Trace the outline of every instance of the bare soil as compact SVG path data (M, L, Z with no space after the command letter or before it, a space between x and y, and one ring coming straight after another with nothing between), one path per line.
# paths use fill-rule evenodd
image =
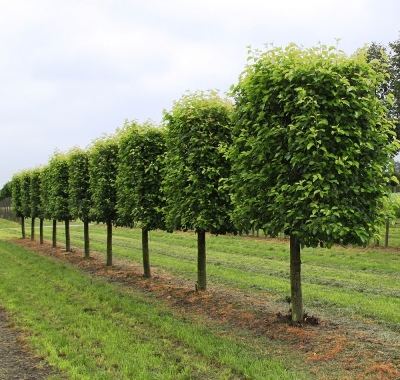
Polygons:
M90 259L84 259L81 251L77 250L70 254L59 248L53 249L48 241L43 245L28 240L16 239L16 243L43 255L51 256L63 261L67 261L82 270L96 276L101 276L112 282L116 282L139 291L151 293L168 304L177 315L185 315L215 324L216 323L236 329L244 329L254 336L264 336L270 340L273 354L285 360L296 357L302 359L300 370L312 371L317 379L400 379L400 338L397 333L393 333L373 322L355 320L351 318L330 320L326 318L315 318L311 315L309 322L299 326L291 326L285 313L281 313L274 302L268 302L268 295L261 298L257 295L247 294L220 286L210 286L210 290L203 292L196 292L193 285L189 285L166 272L154 269L151 279L143 278L141 266L126 259L114 259L114 266L105 267L105 255L92 253ZM44 364L27 351L22 334L14 330L7 319L4 312L0 310L0 379L43 379L53 370Z
M44 379L48 376L53 375L57 372L45 363L47 362L34 356L27 345L25 341L23 332L18 331L13 325L5 310L0 308L0 380L9 380L13 379L24 380L39 380Z

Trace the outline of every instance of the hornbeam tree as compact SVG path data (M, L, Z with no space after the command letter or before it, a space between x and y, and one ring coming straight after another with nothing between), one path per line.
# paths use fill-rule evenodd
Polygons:
M165 229L164 215L161 210L164 204L161 188L161 172L163 165L163 156L165 151L164 131L148 122L143 125L132 122L126 124L121 135L119 146L119 162L117 182L117 207L119 223L126 227L140 226L142 230L142 251L144 274L147 278L151 278L148 238L148 234L151 229Z
M21 195L21 207L22 215L25 217L23 218L27 218L31 217L31 207L30 184L31 178L30 171L27 171L27 170L20 173ZM35 218L31 219L31 240L33 240L32 235L32 231L34 231L34 228Z
M65 230L65 241L66 251L70 252L71 249L70 244L70 234L69 223L72 217L69 207L68 199L69 199L68 191L69 163L66 155L56 152L50 159L48 167L48 182L47 184L49 193L48 198L48 205L50 214L53 221L53 229L54 227L55 221L64 222Z
M228 188L223 180L229 178L230 168L230 162L226 157L225 152L231 141L231 115L232 105L230 101L220 98L216 92L210 91L187 94L174 104L172 110L164 113L164 120L166 127L166 146L165 171L163 185L166 201L166 225L168 230L195 230L198 238L197 277L197 284L198 290L206 290L206 246L205 233L221 234L234 230L230 219L231 205Z
M42 169L41 177L40 190L40 198L39 219L52 219L52 247L56 249L57 243L57 220L52 218L50 203L51 173L49 165L48 165ZM40 243L43 244L43 232L42 230L40 239Z
M39 217L39 221L40 225L39 226L40 244L43 244L43 218L41 215L41 210L42 206L41 201L41 181L42 169L39 168L31 170L30 175L30 193L31 213L30 215L32 219L31 230L31 240L34 240L35 234L35 218Z
M6 183L0 191L0 201L5 199L7 198L11 198L12 194L12 182L10 181Z
M112 230L113 224L117 221L116 198L117 200L115 183L118 169L118 136L104 136L95 140L89 150L89 187L92 199L90 211L90 218L95 221L105 223L107 227L107 255L106 266L112 266Z
M20 218L21 226L21 231L22 237L24 240L26 236L25 227L25 217L23 214L22 208L21 187L21 177L20 173L18 173L13 175L11 182L12 207L13 212L16 217Z
M87 259L90 255L89 232L90 212L91 200L91 195L89 183L89 153L79 148L74 148L68 153L69 167L69 206L71 214L74 219L78 218L82 220L84 224L84 254Z
M365 54L349 57L333 47L320 46L305 50L293 44L284 48L272 48L262 53L252 52L254 61L248 65L233 90L236 103L234 114L233 146L231 152L233 166L232 183L232 198L235 206L234 219L236 225L246 228L263 229L267 235L277 236L281 231L290 236L290 282L293 322L301 323L303 319L303 308L301 284L301 265L300 246L315 247L319 245L330 247L335 243L343 245L365 245L377 232L384 219L384 214L381 206L387 195L391 174L388 169L398 143L395 138L394 125L388 118L388 111L375 95L386 78L375 62L367 63Z

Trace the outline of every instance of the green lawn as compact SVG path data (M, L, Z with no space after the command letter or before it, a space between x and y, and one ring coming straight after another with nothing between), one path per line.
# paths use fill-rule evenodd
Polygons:
M176 315L160 300L152 296L90 276L56 260L37 255L10 242L6 238L20 236L19 228L15 223L0 221L0 303L11 313L17 324L31 333L29 340L37 352L72 379L319 379L311 366L299 365L304 356L287 352L281 361L274 357L274 352L288 350L282 342L269 340L262 336L252 337L245 331L206 325L198 318ZM343 320L362 323L393 341L400 341L400 251L372 246L360 249L336 247L329 249L306 249L302 250L304 303L307 313L337 321ZM288 310L284 297L290 294L289 277L289 241L235 236L207 236L208 288L242 292L243 296L256 297L282 311ZM153 230L150 234L150 256L153 269L168 271L193 288L196 278L196 235L192 233L169 233ZM141 269L141 231L136 229L115 228L114 235L113 256L128 259ZM106 228L102 225L91 225L91 250L104 253L106 246ZM83 225L78 222L71 225L71 247L83 248ZM324 372L326 378L341 378L340 368L335 373ZM63 243L63 225L58 225L58 242ZM51 240L51 228L45 228L45 238ZM394 236L399 235L397 226L391 230Z
M302 250L303 291L306 311L320 314L324 312L340 315L348 314L363 319L367 318L385 324L395 331L400 332L400 252L372 246L362 249L336 247L329 249L324 248L306 249ZM275 298L277 302L290 293L289 278L289 242L231 236L208 236L207 241L207 267L209 286L223 286L261 294L267 293ZM196 261L197 243L195 233L175 233L171 234L161 231L151 231L150 236L150 252L152 266L170 271L184 280L194 284L196 277ZM121 256L141 263L141 237L139 229L115 228L114 233L114 242L113 249L116 257ZM104 253L106 245L104 225L92 225L91 230L91 249ZM71 229L71 244L81 248L83 244L83 227L78 225ZM59 226L59 237L62 241L62 226ZM50 230L46 230L47 238L50 239Z
M214 329L173 314L164 303L151 296L92 277L68 265L49 258L37 255L4 239L5 229L14 228L1 220L0 229L3 238L0 242L0 304L10 312L17 325L29 332L29 340L38 355L47 358L48 362L72 379L252 379L304 379L306 375L292 369L265 352L266 340L261 339L258 346L239 338L233 334L222 333L218 326Z

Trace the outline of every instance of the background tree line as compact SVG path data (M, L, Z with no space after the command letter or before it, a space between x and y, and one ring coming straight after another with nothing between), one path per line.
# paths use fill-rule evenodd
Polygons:
M387 75L387 80L383 82L377 91L378 96L385 104L388 110L390 116L395 123L397 136L400 136L400 36L398 39L390 43L386 46L378 42L372 42L368 47L368 61L375 59L379 60L382 63L381 68ZM387 102L387 97L389 94L393 94L393 103ZM400 177L400 173L397 169L397 176Z
M53 246L56 244L56 221L63 221L65 226L66 250L70 250L69 222L79 218L85 223L85 256L90 255L89 222L100 222L107 226L107 265L112 265L112 226L142 227L144 275L151 277L148 238L150 229L179 230L195 230L198 237L197 290L206 290L206 233L220 234L262 229L266 235L275 236L282 231L290 237L290 276L293 322L301 322L303 317L301 282L301 246L365 245L370 238L376 236L386 216L382 206L389 193L389 185L393 178L393 158L399 147L395 131L397 120L393 108L397 97L387 94L379 96L381 89L388 83L387 68L382 60L371 59L371 54L364 50L350 57L334 47L319 46L306 50L293 44L283 48L270 48L265 51L249 51L249 63L231 90L234 102L220 97L216 91L188 93L175 103L170 111L165 111L162 126L156 126L151 123L128 122L112 136L103 136L97 139L85 150L74 148L65 153L56 152L45 167L14 174L11 186L14 213L21 218L22 233L25 238L24 218L31 217L32 239L36 217L40 220L40 241L43 242L43 219L53 219Z

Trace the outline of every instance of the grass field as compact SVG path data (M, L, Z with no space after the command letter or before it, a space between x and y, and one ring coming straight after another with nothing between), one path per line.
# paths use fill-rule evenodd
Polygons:
M247 330L204 320L198 316L178 312L160 298L79 270L67 263L36 254L6 239L20 236L19 226L0 219L0 304L10 312L18 325L29 332L29 341L36 351L71 379L334 379L357 378L396 378L399 373L395 366L400 364L400 334L400 250L375 247L360 249L335 247L331 249L304 249L302 253L304 304L307 312L363 334L367 334L366 342L374 340L387 343L393 350L385 351L383 356L388 360L376 372L367 370L368 364L360 363L351 370L340 365L333 356L330 361L319 360L317 368L310 351L298 352L286 344L284 336L271 339L267 335L251 333ZM271 240L232 236L208 236L207 240L208 260L208 287L267 304L270 309L285 312L288 307L283 298L290 294L289 281L288 241ZM150 256L154 272L171 274L188 287L193 289L196 278L196 236L192 233L167 233L153 230L150 234ZM141 253L140 230L116 228L114 232L114 257L133 263L141 271ZM101 259L106 246L104 225L94 225L90 227L91 239L91 250L99 252ZM83 247L83 226L75 222L71 230L71 245L76 248ZM301 345L319 334L313 330L305 330ZM51 239L51 228L45 228L45 239ZM60 223L58 236L61 246L63 237ZM352 358L340 358L341 363ZM314 352L314 357L322 357Z
M336 247L331 249L306 249L302 250L303 289L306 308L311 314L322 309L327 313L342 314L371 319L387 325L396 332L400 332L400 255L392 250L370 247L366 249L357 249ZM208 258L207 268L210 287L221 285L261 294L267 293L278 302L290 293L289 280L289 253L288 242L232 236L208 236L207 241ZM151 231L150 236L151 265L166 270L193 284L196 280L196 263L197 241L194 233L177 233L169 234L162 231ZM141 262L141 232L137 229L115 228L114 233L114 255ZM91 249L100 252L105 252L106 243L104 226L94 224L91 228ZM83 247L83 227L75 226L71 231L71 246ZM62 239L62 227L60 226L58 236ZM49 229L46 238L51 238Z

